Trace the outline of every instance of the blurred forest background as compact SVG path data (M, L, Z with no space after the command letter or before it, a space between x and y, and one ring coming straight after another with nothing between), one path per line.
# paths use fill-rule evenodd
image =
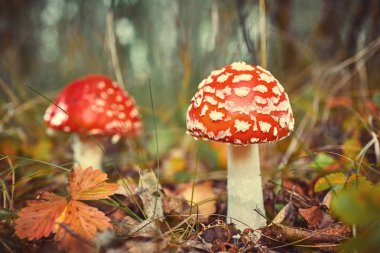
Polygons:
M24 85L30 85L52 99L69 81L91 73L104 73L119 81L123 80L140 107L149 130L152 123L148 80L151 80L156 112L159 116L159 127L179 128L183 132L186 108L199 83L210 71L239 60L259 65L259 12L258 1L241 0L231 1L210 1L132 0L77 1L44 0L38 1L13 0L0 0L0 38L1 115L0 125L3 136L14 130L6 127L14 119L12 115L17 111L29 111L31 103L44 109L49 103ZM286 88L293 104L298 124L304 113L305 106L312 106L312 114L308 113L308 117L315 118L327 101L336 96L347 96L354 99L353 103L361 106L366 99L379 99L380 59L379 55L380 13L380 0L334 0L330 1L298 0L266 1L266 27L268 68ZM121 75L116 77L111 56L115 51L118 57ZM43 129L42 116L33 118L33 124L39 123Z
M380 0L267 0L265 17L267 50L262 52L260 46L259 1L253 0L106 0L102 1L56 0L0 0L0 155L23 156L28 159L13 161L18 167L29 166L30 171L18 171L18 184L22 185L39 177L46 177L44 183L35 181L17 192L15 196L32 198L39 187L48 185L51 167L43 171L32 161L37 160L60 164L71 160L67 135L48 137L42 116L50 102L27 86L30 86L52 100L71 80L92 73L103 73L124 84L128 93L135 98L145 125L143 144L153 162L156 155L153 119L149 86L150 80L157 124L159 155L165 159L162 165L163 179L177 173L181 175L194 171L195 143L184 133L187 107L201 80L213 70L241 60L254 65L260 64L260 54L265 53L267 57L267 68L281 83L289 95L296 121L295 133L280 144L262 145L262 166L266 176L279 182L285 178L296 184L301 194L313 196L313 186L317 178L339 171L347 175L353 170L360 171L372 183L379 182L380 176ZM200 159L200 172L207 172L203 178L225 179L226 149L206 142L198 144ZM125 160L134 154L129 152L118 160ZM7 185L10 179L3 175L2 184ZM2 165L8 168L9 162L2 161Z

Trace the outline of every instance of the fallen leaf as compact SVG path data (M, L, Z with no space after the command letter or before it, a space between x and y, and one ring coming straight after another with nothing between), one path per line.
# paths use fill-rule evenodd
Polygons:
M338 185L342 185L346 182L346 178L344 174L339 172L337 173L332 173L327 175L323 177L318 179L314 186L314 190L315 192L319 192L324 190L329 189Z
M76 200L93 200L104 199L111 195L115 193L119 187L118 184L108 183L104 182L108 179L106 174L99 170L95 170L91 167L90 167L83 171L81 167L79 167L75 170L72 170L69 175L69 178L67 187L67 191L70 193L71 199Z
M216 195L213 191L213 184L210 180L202 183L198 183L193 186L193 183L188 183L183 185L179 190L179 195L183 196L188 202L190 206L192 200L192 205L194 210L196 210L192 212L204 215L207 217L212 214L216 213ZM194 192L193 190L194 187Z
M93 200L106 198L117 190L118 185L104 182L108 176L104 173L90 168L83 170L79 168L76 170L72 170L69 176L67 189L69 193L69 198L58 196L52 193L47 192L43 192L38 200L29 201L27 207L21 209L18 214L19 218L16 221L16 233L19 238L26 238L30 240L37 239L48 236L52 233L56 233L54 240L59 241L60 247L70 252L90 252L95 250L94 245L92 241L98 231L103 231L112 227L107 216L96 208L87 205L77 200Z
M59 242L60 246L70 252L74 252L78 250L78 248L85 246L86 242L90 242L95 236L97 231L102 231L112 227L109 222L109 218L105 216L105 214L97 209L75 200L70 201L62 216L62 220L60 223L64 224L64 226L58 226L56 234L54 239ZM68 230L66 226L69 228Z
M67 201L65 197L58 196L52 193L44 192L40 194L40 199L38 200L29 201L27 207L21 209L18 215L19 217L16 221L16 234L20 239L26 238L29 240L38 239L49 236L50 233L55 232L55 227L57 218L61 215L67 205Z
M323 228L332 225L334 221L331 217L331 216L326 213L321 207L317 206L312 206L314 207L304 209L300 208L299 211L300 215L309 223L312 228Z
M287 203L274 218L272 221L272 223L276 224L280 224L284 222L287 223L292 224L295 219L295 212L296 214L295 208L292 202L291 201Z

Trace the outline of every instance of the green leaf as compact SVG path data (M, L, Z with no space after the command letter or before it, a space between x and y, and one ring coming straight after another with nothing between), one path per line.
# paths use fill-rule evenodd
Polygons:
M318 179L314 186L314 191L317 192L323 191L327 189L329 189L336 186L342 185L346 182L346 178L344 174L342 173L331 173L324 177Z
M0 212L0 220L3 220L17 217L16 213L7 209L1 209Z
M331 206L332 210L340 219L349 224L354 224L359 225L368 224L380 221L380 200L380 184L375 186L363 187L355 188L357 187L347 187L338 192L332 200Z
M332 156L325 153L318 153L315 157L313 161L311 162L310 166L315 169L320 169L325 168L331 165L335 162L335 160Z

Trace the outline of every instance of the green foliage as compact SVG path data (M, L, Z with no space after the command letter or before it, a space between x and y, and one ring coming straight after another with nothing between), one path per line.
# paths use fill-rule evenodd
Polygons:
M355 251L363 253L377 252L380 247L380 187L380 183L373 185L362 177L348 181L347 186L343 188L336 194L332 200L331 206L333 213L346 223L355 226L358 231L358 236L347 241L342 247L341 252L353 252Z
M323 191L331 188L334 187L334 188L342 185L345 183L346 179L345 175L342 173L331 173L326 176L321 178L317 180L314 187L314 191L317 192Z
M311 163L311 167L315 169L320 169L325 168L335 163L335 159L330 155L325 153L319 153L318 152Z

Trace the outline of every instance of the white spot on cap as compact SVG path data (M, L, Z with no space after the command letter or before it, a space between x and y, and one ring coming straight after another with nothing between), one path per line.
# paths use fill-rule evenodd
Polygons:
M278 97L272 97L270 98L273 103L273 104L277 104L280 99L279 95Z
M68 115L64 112L62 110L58 110L54 116L52 118L50 122L51 125L55 126L59 126L65 121L68 119ZM63 109L62 106L61 108Z
M124 99L123 98L121 95L117 95L115 99L117 103L118 102L120 102Z
M109 110L108 111L107 109L106 114L108 117L112 117L113 115L113 111Z
M122 113L118 114L119 119L125 119L126 117L125 113L121 112Z
M199 130L204 133L206 132L206 129L204 125L199 121L195 119L196 120L187 120L187 129L190 130Z
M260 85L262 84L255 86L253 89L253 91L257 91L263 93L264 93L268 92L268 88L264 85Z
M232 81L234 83L238 83L242 81L248 81L252 80L253 76L254 75L248 74L242 74L234 76L234 77Z
M290 109L290 105L288 101L283 101L279 103L276 107L276 111L286 111Z
M241 120L235 120L235 122L234 126L236 130L236 132L245 132L253 125L248 122Z
M111 95L116 91L112 88L108 88L107 91L108 94Z
M206 84L206 79L203 79L198 86L198 90L199 89L203 88Z
M89 133L93 135L95 135L99 134L103 132L101 129L93 129L89 130Z
M105 106L105 101L101 99L97 99L96 98L95 103L97 106L101 106L101 107Z
M209 96L205 96L204 98L204 102L207 102L211 104L212 105L216 105L218 103L213 97Z
M130 116L133 117L137 117L138 116L138 112L136 108L133 108L130 113Z
M273 135L276 136L278 135L278 131L276 127L274 127L273 131Z
M107 99L108 97L107 93L105 92L101 92L100 96L101 96L102 99Z
M234 143L237 144L242 144L242 141L239 139L234 139Z
M270 83L274 81L276 81L276 79L270 74L268 74L264 72L263 73L259 73L259 79L265 82Z
M213 82L213 80L211 76L212 75L208 76L206 80L206 84L209 84Z
M251 138L250 141L252 143L259 143L260 141L260 139L258 138Z
M267 104L267 100L266 99L259 96L255 96L254 100L255 100L256 103L261 104Z
M200 115L200 116L204 116L209 108L208 105L205 104L202 108Z
M228 129L227 129L224 131L219 131L217 135L216 137L215 135L215 140L224 139L224 138L232 136L230 129L229 127Z
M215 93L215 88L212 88L211 86L207 86L204 88L204 92Z
M279 121L279 124L281 128L285 128L287 126L288 120L288 116L282 116Z
M224 99L225 98L224 94L221 90L217 90L216 92L216 96L221 99Z
M235 70L240 71L248 70L250 71L255 69L251 66L242 61L238 62L235 62L231 64L231 68Z
M244 97L248 95L250 91L250 88L248 87L240 87L238 88L234 88L234 91L235 95L239 96L240 97Z
M104 89L105 87L105 83L106 82L102 81L98 83L97 87L100 89Z
M71 130L72 129L68 126L64 126L66 127L63 127L63 131L66 132L70 132Z
M223 68L219 70L215 70L211 72L211 76L216 76L220 74L225 71L225 68Z
M230 75L231 77L232 73L226 73L221 75L217 78L217 82L220 83L224 83L229 77Z
M289 130L292 131L293 131L294 127L294 118L292 117L290 121L289 119Z
M210 112L209 115L210 119L214 121L218 121L223 119L224 115L222 112L219 112L215 110L214 110Z
M263 133L265 133L269 132L272 126L272 125L266 122L261 121L257 122L259 123L260 129Z
M201 104L203 99L203 90L201 90L197 92L194 97L194 108L198 108Z
M276 86L272 88L273 93L279 96L281 96L282 92L280 90L278 86Z

